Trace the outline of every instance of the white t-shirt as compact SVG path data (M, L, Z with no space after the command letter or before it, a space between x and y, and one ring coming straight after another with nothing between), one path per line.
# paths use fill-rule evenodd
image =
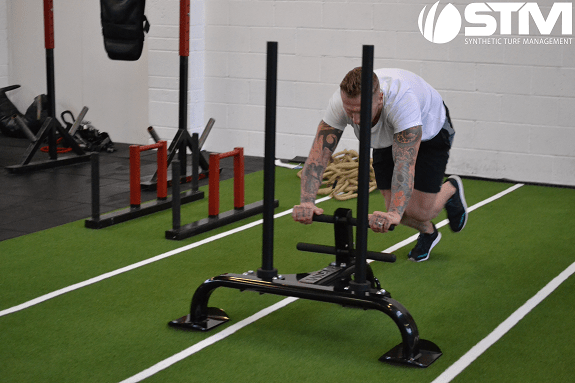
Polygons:
M422 141L430 140L441 130L446 118L446 114L442 99L438 92L420 77L413 73L400 69L384 69L373 70L379 79L381 90L383 94L383 108L382 113L378 121L371 131L371 148L384 148L392 145L394 134L418 125L422 125ZM353 126L355 134L359 139L359 125L354 124L352 120L345 112L339 88L331 98L323 119L326 124L343 131L347 125Z

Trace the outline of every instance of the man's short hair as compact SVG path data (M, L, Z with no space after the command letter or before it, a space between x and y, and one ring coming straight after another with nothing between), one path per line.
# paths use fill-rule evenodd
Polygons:
M340 84L340 88L348 97L353 98L361 95L361 79L362 67L357 67L349 71ZM380 86L379 81L377 75L373 72L373 92L374 94L378 91Z

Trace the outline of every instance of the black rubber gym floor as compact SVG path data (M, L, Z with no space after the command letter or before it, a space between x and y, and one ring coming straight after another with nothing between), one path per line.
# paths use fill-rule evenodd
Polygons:
M4 167L19 164L30 142L26 139L6 137L0 134L0 241L91 217L91 164L87 162L18 174L11 173ZM129 144L114 143L115 153L100 152L100 201L102 214L117 209L129 206ZM142 178L152 175L156 168L156 152L143 152L141 156ZM263 158L245 156L245 174L263 169ZM233 158L221 159L221 180L233 177ZM142 202L156 199L156 192L142 190ZM48 154L38 151L31 162L48 161ZM200 180L200 186L207 184L207 179ZM73 156L73 154L64 154L60 156Z

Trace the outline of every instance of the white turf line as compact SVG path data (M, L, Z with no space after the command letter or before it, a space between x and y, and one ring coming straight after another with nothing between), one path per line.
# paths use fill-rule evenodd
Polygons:
M119 383L139 382L161 371L197 352L231 335L242 328L297 300L298 298L291 297L283 299L283 300L256 313L249 317L233 325L228 327L216 334L168 358L133 376Z
M120 382L121 383L134 383L139 382L171 366L172 365L233 334L242 328L289 304L298 300L299 298L289 297L239 322L228 327L216 334L166 359L131 377ZM468 208L468 213L510 193L523 186L525 184L517 184L509 188ZM539 300L535 299L542 293L540 292L527 303L533 301L537 302L533 306L512 324L509 328L513 327L521 318L547 296L569 276L575 272L575 262L569 269L574 269L558 282L559 277L555 278L548 286L555 282L556 286ZM447 383L467 366L485 350L482 350L466 364L461 363L457 372L452 377L445 380L438 380L454 366L451 367L432 383ZM419 234L417 234L382 251L385 252L392 252L416 240ZM437 229L447 224L449 220L445 219L436 225ZM486 349L495 342L498 338L485 348ZM502 327L509 319L501 325L498 328ZM560 276L567 273L564 271Z
M185 246L159 255L125 267L98 276L58 290L44 295L10 308L0 311L0 317L23 310L61 295L90 285L155 262L225 237L259 225L263 223L263 219L256 221L228 231ZM471 211L507 194L524 185L518 184L469 208L468 210ZM387 250L385 252L391 252L406 245L416 239L418 235L415 235L402 242ZM290 209L274 215L274 219L291 213L293 209ZM330 197L326 197L316 200L316 203L320 203L330 199ZM448 221L444 220L435 227L443 227Z
M548 296L568 278L575 273L575 261L566 269L551 281L535 295L531 298L496 328L485 338L478 343L434 380L432 383L446 383L450 382L476 359L510 330L533 309Z
M0 311L0 317L19 311L23 310L61 295L90 285L118 275L138 268L200 246L256 226L263 223L263 219L261 219L242 226L216 235L171 251L167 252L145 260L98 276L84 281L55 291L41 296L13 307ZM291 213L293 209L290 209L274 215L275 219ZM328 196L317 200L316 203L323 202L332 198Z

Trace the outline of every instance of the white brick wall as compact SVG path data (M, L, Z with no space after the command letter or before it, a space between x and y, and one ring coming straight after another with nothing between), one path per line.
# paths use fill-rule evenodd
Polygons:
M54 40L56 115L69 109L76 117L85 105L89 108L86 118L99 130L109 133L114 142L143 144L147 142L148 110L148 63L147 48L137 62L126 62L110 60L106 54L103 43L99 1L54 0ZM42 1L34 0L22 0L14 1L0 0L0 82L22 85L19 89L11 92L9 98L23 113L36 96L46 92L46 75L44 33L44 19ZM7 49L4 41L3 33L7 33ZM8 62L7 70L1 64Z
M7 0L0 0L0 87L4 87L9 85L8 74L8 57L9 53L8 44L8 27L7 4Z
M191 0L188 121L190 130L200 132L210 116L216 119L215 127L206 143L206 150L227 151L236 146L244 146L247 155L263 155L266 41L279 42L277 156L287 158L307 154L328 99L348 70L361 64L361 45L372 44L375 48L375 67L400 67L418 73L440 91L451 110L457 132L448 171L467 175L568 185L575 184L575 41L568 45L465 45L464 26L455 40L441 45L428 42L419 32L417 19L423 7L433 5L434 0L207 0ZM90 107L90 119L119 142L142 143L149 138L143 128L147 118L163 139L171 140L178 126L179 55L179 0L148 0L146 12L152 25L142 60L148 71L147 110L145 91L140 91L142 70L137 64L109 62L103 54L97 3L83 3L81 8L67 6L70 0L58 0L56 5L58 50L58 107L78 110L84 103ZM12 96L24 108L32 97L43 91L44 73L33 66L19 63L41 62L23 58L30 52L42 59L42 42L34 31L41 32L41 9L30 0L15 2L0 0L0 86L22 82L22 90ZM349 130L344 133L340 148L357 148L357 141ZM539 4L544 15L548 13L554 1L540 0ZM453 0L461 15L470 0ZM85 49L81 55L75 54L79 45ZM76 14L90 15L82 20ZM10 28L9 20L19 24ZM552 34L560 34L557 26Z
M263 155L265 57L266 41L279 41L278 86L277 156L285 158L307 154L328 99L348 70L361 64L361 45L372 44L375 48L375 67L401 67L421 75L442 94L451 111L457 133L448 171L464 175L575 186L575 41L570 45L466 45L463 26L455 40L441 45L428 42L419 32L416 20L423 7L432 5L435 1L347 1L211 0L206 3L206 28L205 117L215 117L217 123L206 144L207 150L226 151L238 145L245 147L246 154ZM339 147L358 147L354 135L347 131ZM545 16L554 2L546 0L537 2ZM463 16L464 7L472 1L452 1Z

